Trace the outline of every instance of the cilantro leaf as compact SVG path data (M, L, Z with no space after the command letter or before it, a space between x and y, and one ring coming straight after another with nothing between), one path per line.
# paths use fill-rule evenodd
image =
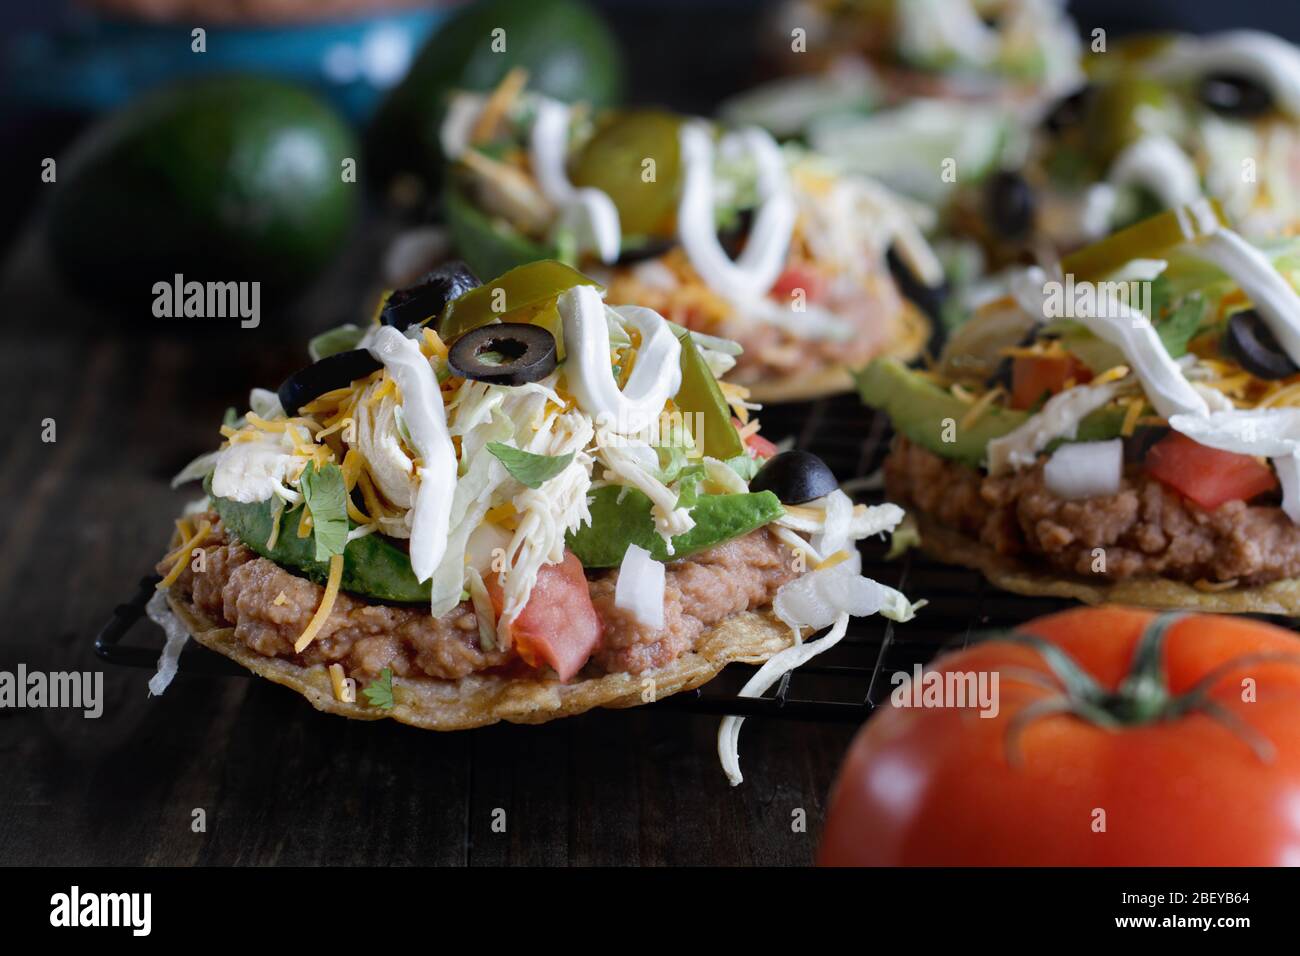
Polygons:
M536 489L565 469L575 457L573 451L565 455L553 456L533 454L500 442L489 442L486 447L505 467L511 476L529 488Z
M390 711L395 706L392 683L392 672L390 668L386 667L381 670L378 678L363 688L363 693L367 698L370 705Z
M316 561L325 561L334 555L342 555L346 546L349 525L346 507L347 495L341 467L331 462L318 471L314 463L309 463L300 477L299 486L312 517Z
M1161 340L1171 357L1178 358L1186 353L1188 344L1196 333L1204 317L1206 306L1205 298L1197 293L1186 297L1164 318L1157 323L1156 330Z

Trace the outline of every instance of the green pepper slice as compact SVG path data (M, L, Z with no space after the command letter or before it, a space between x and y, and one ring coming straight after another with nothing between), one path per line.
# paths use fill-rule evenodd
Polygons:
M690 430L697 447L702 447L702 454L724 461L745 453L745 446L732 422L730 409L715 379L687 330L672 328L681 344L680 359L681 385L674 401ZM700 415L701 434L696 434L696 412Z
M595 133L574 159L571 175L574 184L581 187L594 187L608 194L618 209L623 235L657 236L672 233L681 177L679 140L680 116L661 110L636 110L615 113L600 123ZM650 168L646 160L653 160L653 177L648 179Z
M596 282L569 266L555 260L541 260L516 267L488 283L471 290L446 305L438 320L437 331L447 344L469 331L496 321L531 321L534 316L545 313L559 295L571 288L581 285L600 286Z
M1124 148L1142 137L1147 130L1144 114L1151 112L1165 113L1173 109L1173 95L1167 86L1132 75L1118 78L1113 82L1098 87L1084 121L1086 149L1100 169L1107 168Z
M1073 275L1076 281L1096 281L1112 273L1134 259L1159 258L1174 247L1207 235L1202 223L1208 216L1221 226L1230 225L1217 199L1206 199L1165 211L1112 234L1108 237L1062 258L1061 267L1063 275Z

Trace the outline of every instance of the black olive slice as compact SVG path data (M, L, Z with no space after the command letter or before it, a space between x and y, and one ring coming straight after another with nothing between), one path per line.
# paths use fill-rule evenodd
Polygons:
M774 455L761 468L750 483L750 492L772 491L783 504L797 505L828 495L839 487L838 482L829 468L817 455L801 450L791 450Z
M1043 118L1042 125L1048 132L1057 135L1067 130L1080 126L1083 122L1094 94L1094 87L1086 85L1057 101Z
M496 323L478 327L460 336L450 348L448 362L453 372L462 377L497 385L516 386L543 379L557 367L556 343L552 334L543 327L528 323Z
M346 387L356 380L363 378L380 369L383 365L364 349L356 349L328 356L292 374L282 382L277 391L280 402L287 415L296 416L301 407L321 395L338 388Z
M675 238L664 238L650 237L639 243L623 247L620 252L615 264L620 265L629 265L650 259L657 258L667 253L678 244Z
M1015 240L1026 238L1034 224L1036 201L1032 188L1020 173L1008 170L996 172L986 183L984 197L985 213L996 234L1006 239Z
M1253 77L1237 73L1220 72L1207 75L1202 80L1198 89L1198 95L1202 103L1215 112L1225 116L1239 118L1254 118L1274 110L1273 98L1270 90Z
M1279 345L1262 317L1253 308L1231 315L1222 340L1222 348L1240 363L1244 369L1260 379L1274 380L1288 377L1300 371Z
M410 326L439 315L448 302L481 285L480 281L463 261L453 260L431 270L410 286L394 291L386 301L380 315L380 322L404 330Z
M891 244L887 252L887 263L893 278L902 296L918 308L929 319L937 331L942 325L942 316L944 304L949 292L949 287L946 281L935 287L928 286L916 276Z

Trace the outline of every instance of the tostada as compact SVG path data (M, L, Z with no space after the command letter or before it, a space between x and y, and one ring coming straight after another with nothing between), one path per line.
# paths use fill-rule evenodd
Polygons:
M444 201L453 251L480 272L494 274L521 262L550 257L576 264L607 287L609 303L647 306L692 330L737 341L744 349L727 380L750 387L761 401L794 400L853 388L847 369L879 355L916 356L930 336L927 317L902 291L922 300L943 281L942 269L919 229L929 223L929 211L865 177L847 175L827 159L795 146L782 147L760 128L725 129L706 121L648 108L596 114L525 90L523 73L515 72L490 94L460 93L452 98L441 133L443 150L449 160Z
M1161 607L1288 613L1300 611L1300 301L1300 245L1294 240L1255 245L1227 226L1218 204L1204 199L1148 219L1062 259L1058 269L1029 268L1015 277L1012 295L987 303L953 336L935 367L915 371L890 360L873 363L858 376L863 399L891 416L898 437L884 465L885 485L893 499L916 512L924 549L944 559L981 569L995 583L1012 591Z
M644 306L607 306L594 280L557 261L521 265L484 285L461 263L449 263L386 298L369 327L344 326L312 340L311 362L272 391L253 390L245 414L228 413L219 449L199 457L177 480L202 480L205 494L180 520L151 612L170 632L153 690L163 690L188 637L303 695L318 709L364 719L388 717L425 728L453 731L503 720L534 724L600 706L633 706L700 685L731 661L768 662L746 689L759 694L786 670L839 640L851 614L910 618L914 607L898 592L861 576L856 540L892 530L903 516L899 507L854 505L819 458L800 451L781 453L762 437L741 390L715 380L734 361L735 343L690 332ZM725 728L733 780L735 719ZM805 634L834 624L831 634L805 644Z

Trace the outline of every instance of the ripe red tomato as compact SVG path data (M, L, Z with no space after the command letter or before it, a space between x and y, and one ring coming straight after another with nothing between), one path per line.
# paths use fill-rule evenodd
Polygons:
M1200 444L1178 432L1171 432L1148 450L1145 467L1152 476L1207 510L1212 510L1229 501L1240 500L1246 501L1260 494L1277 488L1277 480L1269 466L1248 455L1217 450Z
M886 702L855 738L833 790L819 861L825 865L1300 865L1300 639L1286 630L1249 619L1210 615L1163 615L1116 607L1075 609L1032 621L1018 630L1065 652L1105 691L1117 691L1135 665L1134 651L1163 628L1166 637L1149 677L1167 676L1168 697L1147 695L1146 720L1137 720L1140 694L1099 699L1103 712L1119 715L1120 723L1108 728L1074 713L1030 711L1064 701L1059 680L1051 690L1025 681L1023 674L1053 675L1039 649L999 638L945 656L933 663L937 673L999 673L999 713L986 719L976 709L900 707ZM1207 705L1179 713L1169 704L1208 678Z

